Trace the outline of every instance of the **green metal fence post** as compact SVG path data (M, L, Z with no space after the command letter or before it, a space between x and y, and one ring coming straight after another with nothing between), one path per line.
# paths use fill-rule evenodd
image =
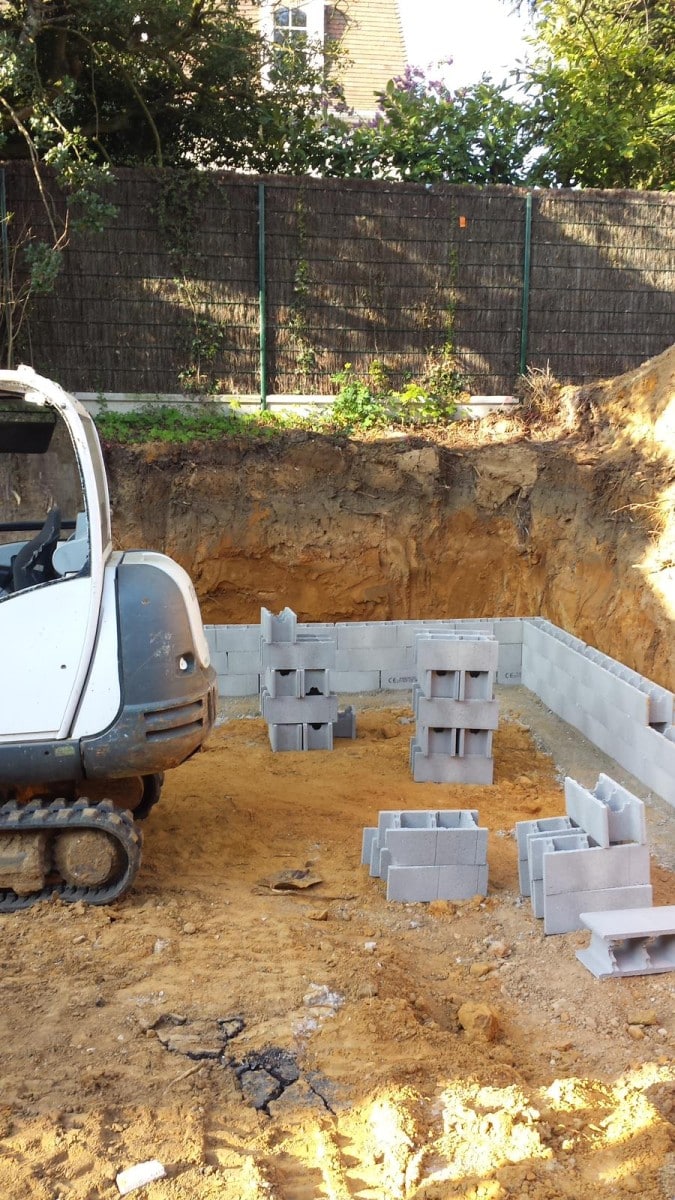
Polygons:
M13 365L13 342L12 319L10 287L10 273L6 177L4 168L0 168L0 253L2 260L2 279L3 319L5 328L7 368L12 369Z
M267 330L266 307L266 266L265 187L264 183L258 183L258 272L259 294L259 363L260 385L260 405L262 410L267 409Z
M521 316L519 374L525 374L527 367L528 333L531 272L532 209L532 192L528 192L526 197L525 216L524 245L523 278Z

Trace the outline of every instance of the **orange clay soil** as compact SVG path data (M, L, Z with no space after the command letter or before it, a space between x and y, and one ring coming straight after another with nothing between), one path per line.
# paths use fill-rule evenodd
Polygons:
M206 750L168 778L163 798L146 823L144 864L130 895L106 909L50 904L0 919L3 943L3 1105L0 1116L0 1196L44 1200L113 1200L120 1169L158 1157L168 1174L139 1193L151 1200L371 1200L589 1196L670 1198L675 1182L675 1019L672 974L597 982L574 956L589 937L582 932L547 938L518 893L516 846L511 834L516 820L562 813L564 804L555 762L532 743L530 695L518 688L508 696L495 742L495 785L489 788L413 784L406 767L411 715L405 704L360 712L356 741L339 741L333 753L271 754L263 721L247 715L232 716L214 732ZM383 808L476 808L489 832L490 895L466 903L387 904L383 884L359 865L362 830ZM653 860L654 903L675 903L675 874ZM309 871L316 882L305 890L274 891L281 873ZM675 861L674 814L665 811L657 822ZM286 1088L261 1067L281 1069Z

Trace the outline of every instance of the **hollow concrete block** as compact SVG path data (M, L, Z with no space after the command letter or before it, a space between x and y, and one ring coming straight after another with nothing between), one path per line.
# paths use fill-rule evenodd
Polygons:
M497 729L499 717L499 706L497 700L475 700L461 701L446 697L426 698L418 686L413 693L413 711L419 726L448 728Z
M515 826L515 833L519 859L528 860L528 838L535 834L557 834L572 830L574 826L570 816L556 816L558 817L542 818L526 821L517 822Z
M496 671L498 663L498 642L491 636L476 633L438 636L427 634L417 635L415 642L415 664L419 673L428 670L453 670Z
M263 669L331 669L335 664L335 642L330 639L316 638L310 635L298 636L294 642L269 642L261 641L260 650L260 664Z
M302 748L307 751L322 750L333 750L333 725L331 721L326 722L304 722L302 726Z
M391 865L386 873L387 887L386 897L388 901L410 902L429 901L438 899L439 875L440 868L431 865L425 866L399 866Z
M286 607L278 614L274 614L265 608L261 608L261 619L260 623L262 640L266 643L272 643L281 642L292 643L296 640L297 632L297 616L290 608Z
M579 830L556 834L533 834L528 839L528 869L530 881L543 880L544 868L544 855L553 853L589 849L589 840L587 834Z
M438 884L438 898L446 900L457 900L470 899L476 895L486 895L488 888L488 868L486 864L480 865L464 865L442 866L438 868L439 873Z
M291 751L299 751L303 749L302 724L269 724L268 729L268 734L271 747L274 752Z
M437 833L436 829L391 828L386 831L385 838L385 844L391 855L391 863L396 866L433 866L436 862L436 855Z
M261 633L260 624L252 625L236 625L226 624L214 626L216 649L227 651L244 651L258 653Z
M348 694L379 691L381 684L380 670L368 671L338 671L332 669L330 674L331 688L334 693Z
M597 978L630 976L675 970L675 906L660 906L650 908L620 909L608 912L580 913L581 922L591 930L591 940L588 947L577 952L577 957Z
M427 699L445 698L459 700L462 679L460 670L431 670L418 671L418 684L421 694Z
M545 897L544 934L561 934L585 928L580 914L618 909L649 907L652 902L652 888L649 884L599 889L582 892L571 892Z
M311 723L322 724L331 723L337 719L338 704L337 696L288 697L272 698L265 688L261 693L261 709L263 717L267 722L276 724Z
M301 684L302 689L301 694L308 697L315 695L320 695L325 696L330 694L330 676L329 669L304 669L301 674L302 675Z
M260 677L258 673L241 675L219 674L217 678L218 694L223 697L255 696L259 694L260 686Z
M268 692L272 699L279 699L285 697L299 698L303 695L302 680L303 672L299 669L291 669L275 670L267 668L262 678L262 688Z
M338 715L333 727L333 734L334 738L349 739L354 740L356 737L356 711L354 706L350 705L342 710L338 710Z
M475 756L471 758L449 757L445 755L423 756L417 743L411 744L411 769L415 782L425 782L488 785L493 783L493 759Z
M361 864L370 866L371 856L373 844L377 839L378 827L364 827L362 837L362 843Z
M598 847L543 854L543 877L545 898L555 895L599 889L609 889L621 886L646 885L650 883L650 859L648 845L625 844L603 848Z

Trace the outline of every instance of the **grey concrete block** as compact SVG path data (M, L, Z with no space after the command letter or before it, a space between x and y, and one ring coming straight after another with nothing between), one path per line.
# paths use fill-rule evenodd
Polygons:
M493 698L494 684L494 671L482 671L468 670L463 672L460 684L460 700L466 702L474 700L489 700Z
M436 865L443 866L472 866L481 865L486 862L488 830L480 829L475 828L438 830L436 846Z
M378 836L372 840L370 850L371 848L371 853L369 869L369 873L371 877L380 877L380 863L381 843Z
M510 686L518 685L521 681L522 669L522 643L512 643L500 644L496 679L499 684Z
M385 844L391 855L392 864L396 866L433 866L436 862L436 853L437 833L436 829L410 828L402 829L391 828L386 831L385 838Z
M395 827L400 816L400 810L381 810L378 815L378 839L384 846L385 840L385 834L387 829Z
M418 673L418 684L423 695L429 699L443 698L454 699L459 699L462 682L462 675L461 671L445 670L426 670Z
M268 723L280 724L309 723L325 724L334 722L337 718L338 706L337 696L317 696L300 698L290 697L272 698L264 688L261 694L261 709L263 717Z
M363 829L362 842L361 864L370 866L371 856L373 844L377 839L377 827L366 827Z
M627 908L638 908L650 906L652 901L652 888L648 885L598 889L585 892L569 893L546 897L544 919L544 934L562 934L585 928L580 913L586 913Z
M394 648L398 643L398 621L385 621L381 622L340 622L335 625L338 651L357 649L377 649L385 647Z
M411 902L430 901L438 898L440 868L433 866L400 866L390 865L387 874L387 890L386 897L388 901Z
M645 845L628 844L602 848L598 847L554 853L543 853L543 872L544 890L546 897L567 893L613 888L620 886L647 885L650 881L650 865L649 848Z
M322 750L333 750L333 726L332 722L321 723L317 722L311 722L302 724L302 748L307 751Z
M217 650L258 653L261 633L260 624L254 625L220 625L214 626L216 643Z
M528 897L531 895L531 887L529 873L529 864L527 858L518 858L519 891L521 896Z
M301 724L271 724L267 727L271 747L274 752L291 751L303 751L303 729Z
M380 671L341 671L331 670L330 678L331 688L335 693L350 694L354 693L379 691L381 678Z
M299 669L274 670L267 668L261 679L261 685L273 699L288 697L300 698L303 694L302 679L303 672Z
M458 753L466 759L481 758L492 759L492 749L493 733L491 729L487 730L471 728L459 729L459 742Z
M478 700L460 701L449 698L439 697L429 699L423 696L419 687L413 691L413 711L419 726L453 728L462 728L497 729L499 716L498 702L494 700Z
M501 646L508 645L522 645L523 639L523 618L497 618L492 621L493 630L493 634Z
M302 679L301 684L302 690L301 694L306 696L321 695L325 696L330 694L330 673L328 669L306 669L302 671Z
M470 899L476 895L486 896L488 885L488 868L486 864L478 865L439 866L438 891L438 899L457 900Z
M407 669L401 672L395 672L384 670L381 673L381 686L382 690L390 690L411 691L415 685L417 680L416 674L411 669Z
M425 756L436 755L443 755L454 756L458 750L458 731L452 728L431 727L420 725L416 731L415 740L420 749L419 752Z
M210 652L211 664L218 675L230 673L230 668L228 662L228 652L223 650L213 650ZM237 672L240 673L258 673L258 664L257 659L251 668L247 668L247 672Z
M441 636L426 634L417 635L415 642L415 662L418 673L429 670L451 670L488 672L497 670L499 649L496 639L478 634L467 633Z
M635 741L635 750L648 762L660 770L670 774L675 780L675 742L662 733L650 728L638 729Z
M620 909L608 912L580 913L580 919L591 931L591 940L588 948L577 951L577 957L597 978L630 976L675 970L675 906L662 906L653 908Z
M335 664L335 642L329 639L316 638L310 635L304 635L298 636L295 642L283 642L275 643L261 642L261 668L266 669L331 669Z
M488 758L454 758L444 755L424 756L416 744L411 749L411 767L413 778L416 782L429 782L455 784L491 785L493 781L493 760Z
M647 842L646 814L644 802L608 776L601 772L593 793L605 803L608 809L608 829L609 845L627 842L642 844Z
M335 661L335 669L341 671L369 671L373 670L386 671L394 674L407 673L413 673L412 650L396 646L386 647L360 648L356 647L338 648Z
M282 642L291 643L295 642L297 634L297 616L290 608L286 607L278 614L274 614L265 608L261 608L261 637L264 643L275 643Z
M337 641L336 628L335 623L329 622L316 622L302 623L298 622L296 626L297 635L299 638L309 635L315 638Z
M528 870L530 881L543 879L544 867L543 862L545 854L578 850L589 849L589 842L587 834L578 830L555 834L535 834L528 836Z
M528 841L529 837L536 834L549 835L563 833L574 828L572 821L567 815L548 818L542 818L526 821L517 822L515 826L515 832L518 849L518 855L519 859L527 861L528 857Z
M356 736L356 709L351 705L342 710L338 710L338 715L333 727L333 737L336 738L355 740Z
M385 847L380 847L379 856L378 874L381 879L386 880L391 863L391 852Z
M242 675L218 675L218 692L221 697L251 696L258 695L260 687L260 679L258 673Z

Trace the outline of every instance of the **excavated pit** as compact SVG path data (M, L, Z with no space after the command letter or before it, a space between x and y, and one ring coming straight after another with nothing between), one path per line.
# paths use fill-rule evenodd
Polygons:
M674 349L621 381L564 396L553 420L495 417L479 424L463 423L435 435L374 437L366 441L295 432L270 440L240 440L197 446L107 447L118 546L159 547L179 560L192 575L208 623L254 623L262 605L274 611L289 605L304 622L541 615L664 686L675 688L673 514L675 464L672 453Z

